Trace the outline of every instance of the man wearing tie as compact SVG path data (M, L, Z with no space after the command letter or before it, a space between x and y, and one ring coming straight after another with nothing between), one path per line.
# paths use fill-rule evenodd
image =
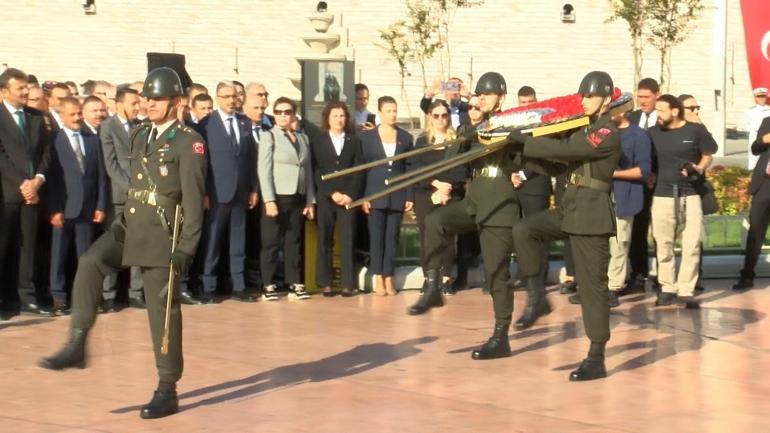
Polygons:
M53 143L49 190L49 210L51 214L50 222L53 227L52 258L50 277L53 292L60 295L68 291L66 287L70 247L74 239L77 255L81 256L94 241L97 224L101 224L105 220L107 204L107 179L102 160L98 138L90 134L82 134L80 122L82 118L80 103L74 97L62 98L59 113L62 120L62 126Z
M202 282L205 291L211 293L217 288L217 270L225 234L229 231L229 262L233 288L233 298L245 302L255 302L257 298L247 293L244 276L245 250L246 209L253 209L257 204L256 181L256 145L252 132L251 122L249 118L237 112L239 103L236 83L225 81L217 84L216 95L218 108L201 120L196 127L199 133L203 136L209 151L205 206L209 207L204 227L205 233L205 256Z
M126 201L129 182L129 132L137 124L137 116L140 110L140 95L136 90L126 87L121 87L116 91L115 115L103 121L99 133L104 161L104 165L110 184L112 205L108 210L107 220L111 223L123 212ZM138 267L132 267L130 271L129 294L129 306L136 308L145 308L142 285L141 272ZM113 311L119 308L115 303L118 274L109 274L104 281L104 300L103 311Z
M37 110L25 107L28 95L27 74L15 68L7 68L0 76L0 92L2 99L0 106L0 176L2 180L2 203L0 207L0 219L2 226L0 233L0 275L2 275L2 303L0 311L3 320L16 315L20 309L40 314L53 314L52 308L40 305L33 295L24 293L20 302L18 289L19 273L19 262L22 239L22 229L21 214L24 207L36 205L39 201L38 192L44 183L49 164L50 156L45 136L43 114Z
M648 273L648 234L650 223L650 212L652 201L654 179L652 177L644 189L644 207L634 218L630 246L628 254L631 266L631 271L628 284L623 291L628 292L644 291L644 283ZM636 97L639 108L628 115L628 119L631 124L635 124L646 130L656 125L657 117L655 109L655 104L660 94L660 88L658 82L652 78L644 78L638 83ZM653 156L653 165L656 163Z

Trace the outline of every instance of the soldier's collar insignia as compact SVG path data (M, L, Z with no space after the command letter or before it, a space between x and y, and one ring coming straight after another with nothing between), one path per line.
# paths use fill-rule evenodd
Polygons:
M172 128L173 129L170 129L166 136L168 140L172 140L175 137L176 133L176 129Z

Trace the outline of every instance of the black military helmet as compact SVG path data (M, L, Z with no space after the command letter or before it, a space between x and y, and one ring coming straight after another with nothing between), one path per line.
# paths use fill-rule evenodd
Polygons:
M475 91L476 94L488 93L501 94L507 94L507 88L505 80L503 76L496 72L485 72L479 79L476 84Z
M171 68L167 67L159 67L150 71L144 81L142 96L149 98L170 98L184 95L180 78L178 74Z
M578 93L582 95L591 95L604 97L613 95L614 87L612 79L609 74L603 71L591 71L582 80L578 90Z

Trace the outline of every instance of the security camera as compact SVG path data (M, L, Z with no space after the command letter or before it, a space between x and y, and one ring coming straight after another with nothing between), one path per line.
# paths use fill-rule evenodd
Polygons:
M95 0L82 0L82 6L85 14L90 15L96 14L96 7Z
M563 5L562 10L561 17L561 21L565 23L574 23L576 19L575 16L574 8L571 4L567 3Z

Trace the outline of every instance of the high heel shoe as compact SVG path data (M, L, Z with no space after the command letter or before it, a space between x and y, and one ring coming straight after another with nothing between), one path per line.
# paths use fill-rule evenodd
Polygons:
M391 276L387 276L389 277L384 277L384 282L386 294L390 296L396 296L398 293L394 287L393 284L393 277Z

